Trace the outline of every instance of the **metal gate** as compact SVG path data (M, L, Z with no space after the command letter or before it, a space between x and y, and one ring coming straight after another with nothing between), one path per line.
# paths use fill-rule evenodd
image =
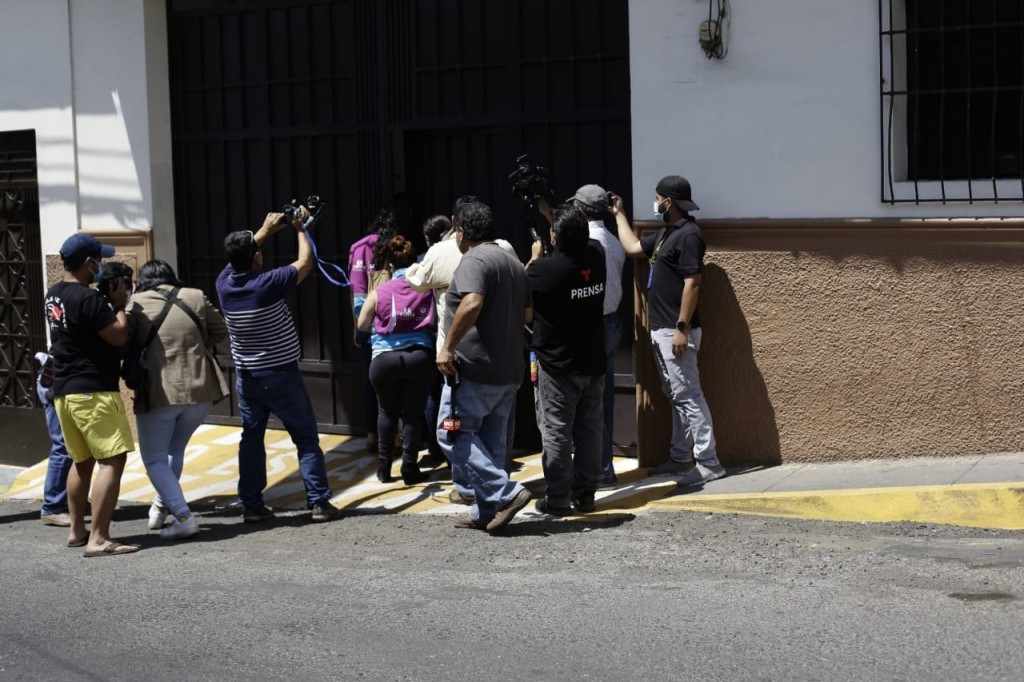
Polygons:
M228 231L258 227L264 214L287 200L316 192L332 203L316 235L322 256L342 262L377 208L402 203L413 236L424 216L448 212L457 194L476 193L492 206L508 238L525 258L528 246L522 207L511 193L507 176L519 154L527 152L550 170L553 187L568 197L580 183L598 182L629 197L631 188L627 0L354 0L238 3L230 0L169 0L176 209L178 220L179 268L186 281L210 291L222 265L221 240ZM366 424L360 397L365 368L352 344L348 294L317 278L300 287L293 305L303 345L302 369L324 431L361 432ZM295 247L289 238L280 235L264 254L274 265L292 261ZM620 379L629 415L633 414L633 384L629 348L625 346ZM632 329L632 301L624 301L623 320ZM233 417L225 400L220 417ZM632 430L621 442L635 442L635 426Z
M23 464L36 462L46 454L47 433L35 390L35 353L46 348L43 308L43 272L41 252L35 133L31 131L0 132L0 302L0 438L5 444L2 461Z

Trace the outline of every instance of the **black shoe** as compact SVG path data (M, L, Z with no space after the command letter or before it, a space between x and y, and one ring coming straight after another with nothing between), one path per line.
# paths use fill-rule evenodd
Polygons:
M573 512L571 507L567 505L565 506L553 505L546 496L537 500L535 504L535 509L542 514L558 517L570 516Z
M311 520L314 522L326 522L340 518L342 511L335 507L328 502L322 502L314 506L312 510Z
M574 509L580 513L589 513L594 512L596 508L595 501L595 497L593 492L586 493L582 493L574 497L572 501Z
M377 479L382 483L389 483L394 480L391 474L391 461L386 462L382 461L381 462L378 467L376 474Z
M402 479L405 485L413 485L424 482L428 478L428 474L419 469L416 464L403 464L400 471Z
M243 509L243 522L248 523L259 523L274 518L275 512L265 505L259 508L255 508L251 509L247 508Z

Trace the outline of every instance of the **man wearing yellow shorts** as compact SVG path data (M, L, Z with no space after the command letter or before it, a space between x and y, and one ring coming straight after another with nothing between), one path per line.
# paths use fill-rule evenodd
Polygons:
M106 297L88 286L97 278L103 258L113 256L114 249L83 233L77 233L65 241L60 251L65 271L63 279L47 291L45 307L54 361L53 393L55 406L69 455L74 463L68 477L68 502L71 525L67 542L68 547L84 547L85 557L120 555L139 551L139 545L116 543L110 536L110 524L117 501L127 453L135 448L119 390L120 348L128 339L127 321L124 310L129 291L127 283L118 282ZM86 530L85 513L91 484L92 488L92 531Z

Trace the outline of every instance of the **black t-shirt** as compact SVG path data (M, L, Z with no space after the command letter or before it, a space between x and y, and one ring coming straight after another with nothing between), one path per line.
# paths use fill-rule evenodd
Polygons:
M116 316L100 293L95 290L77 283L61 282L48 289L45 302L45 312L51 339L51 355L54 360L53 392L55 396L119 390L120 349L106 343L98 333L116 322Z
M591 241L575 258L557 251L532 263L527 272L533 296L534 314L534 332L531 346L545 370L553 374L599 375L604 373L606 359L604 345L603 310L606 275L604 253L597 241Z
M651 259L658 244L663 238L648 288L648 303L649 321L651 329L675 328L679 315L684 278L702 272L706 246L702 231L692 219L684 219L640 240L644 255ZM700 328L699 313L695 310L690 322L692 328Z

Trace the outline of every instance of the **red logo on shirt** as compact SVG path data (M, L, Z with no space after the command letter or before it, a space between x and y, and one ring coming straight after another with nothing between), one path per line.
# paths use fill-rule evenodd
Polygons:
M589 282L592 271L592 269L584 269L586 270L581 270L580 272L583 277L585 282Z

